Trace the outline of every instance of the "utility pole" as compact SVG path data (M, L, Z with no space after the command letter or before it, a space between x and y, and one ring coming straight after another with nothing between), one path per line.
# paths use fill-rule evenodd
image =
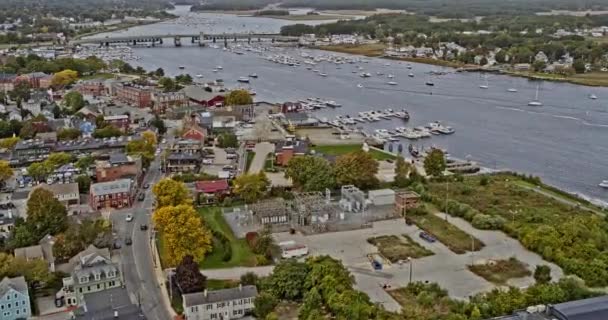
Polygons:
M471 266L475 265L474 264L474 239L472 235L470 235L471 239Z
M413 271L413 267L412 260L414 260L410 257L408 257L409 265L409 280L408 284L412 282Z

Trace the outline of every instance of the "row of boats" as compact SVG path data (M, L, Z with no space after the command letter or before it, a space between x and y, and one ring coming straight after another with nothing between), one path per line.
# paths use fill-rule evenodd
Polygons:
M331 120L325 117L317 119L322 123L328 124L335 127L341 128L345 126L352 125L359 123L368 123L375 122L383 120L389 120L393 118L398 118L407 121L410 117L408 112L404 109L400 111L394 111L389 108L384 110L359 112L357 116L343 115L338 115L335 119Z
M398 127L392 130L384 129L376 129L371 136L382 141L399 141L400 138L404 138L414 140L425 138L429 138L435 135L449 135L455 133L455 131L452 127L444 125L438 121L434 121L425 126L419 126L411 128L407 127Z

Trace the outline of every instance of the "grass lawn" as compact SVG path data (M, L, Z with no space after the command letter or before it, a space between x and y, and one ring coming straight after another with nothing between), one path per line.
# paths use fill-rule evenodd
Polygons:
M207 279L206 282L206 286L208 290L216 290L230 288L238 287L240 281L236 280L232 280L214 279Z
M246 154L246 171L248 171L252 162L254 158L256 153L252 151L247 151Z
M216 207L207 207L199 210L199 212L207 227L222 233L229 239L232 252L232 258L228 261L223 261L222 257L224 252L223 247L220 242L215 239L213 240L214 248L204 259L200 264L202 269L224 268L240 266L255 266L256 262L255 256L244 239L237 239L232 232L229 226L223 217L221 209Z
M114 75L110 73L99 73L91 75L81 77L80 79L82 80L101 79L110 79L114 78Z
M505 285L509 279L525 277L532 275L531 271L527 269L526 265L512 256L509 260L497 260L484 264L468 266L468 269L472 272L488 281L498 285Z
M432 213L437 210L431 210L430 209L431 213L424 215L408 215L409 218L420 228L431 234L452 251L458 254L466 253L471 251L472 243L472 236L450 223ZM479 251L485 245L479 240L473 237L474 249L475 251Z
M346 144L342 145L317 145L312 148L315 152L324 154L329 155L337 156L361 150L362 146L361 144ZM372 149L369 151L373 158L380 161L385 160L392 160L396 159L396 156Z
M407 260L408 258L418 258L433 255L433 252L419 245L406 235L404 235L405 240L401 239L395 235L385 235L366 239L369 243L377 247L380 253L392 263L398 262L400 260Z
M433 288L433 290L425 290L425 294L421 294L412 289L405 287L387 291L387 293L397 301L402 307L403 312L409 316L409 317L403 319L445 319L445 317L451 313L450 308L452 303L448 296L446 291L441 289L435 284L427 284L425 287Z

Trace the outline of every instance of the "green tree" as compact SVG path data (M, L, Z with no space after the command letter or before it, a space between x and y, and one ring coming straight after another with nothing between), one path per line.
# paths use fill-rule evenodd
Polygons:
M31 87L28 81L18 81L14 86L13 90L9 92L9 97L13 100L21 102L24 101L28 101L31 97L30 93Z
M30 164L27 169L28 175L32 177L35 181L41 181L45 179L51 172L49 171L49 167L44 164L44 163L39 162L35 162L31 164Z
M93 133L92 136L95 138L105 138L118 137L124 135L123 131L112 125L108 125L102 128L98 127Z
M403 157L399 156L396 161L395 168L395 172L394 185L397 187L402 188L407 186L411 183L409 177L412 165L406 162Z
M336 181L339 186L348 185L354 185L360 188L365 189L373 187L378 184L378 180L375 175L378 173L378 162L368 153L361 150L357 151L340 156L336 160L335 167Z
M27 219L26 224L31 227L31 229L37 240L48 234L55 235L65 230L67 226L67 209L54 197L53 193L43 188L37 188L31 193L27 203Z
M470 320L481 320L481 313L478 307L476 306L474 306L471 312Z
M47 165L53 171L58 168L64 165L71 163L73 159L73 156L67 153L63 152L58 152L60 153L51 153L48 158L44 161L45 165Z
M9 162L4 160L0 160L0 182L5 182L5 181L13 176L13 170L10 166Z
M545 62L541 60L536 60L532 65L533 70L537 72L541 72L542 71L546 68L546 64Z
M155 157L155 148L154 144L150 143L150 142L143 139L139 139L137 140L133 140L127 143L126 147L126 151L128 155L141 156L142 160L142 165L146 168L148 168Z
M537 265L534 272L534 278L538 284L545 284L550 282L551 280L551 270L549 266L545 265Z
M301 306L298 311L298 319L308 319L312 315L315 310L321 310L323 306L323 301L321 296L319 293L317 288L313 287L304 295L304 300Z
M230 92L226 98L225 103L228 105L248 105L253 103L253 100L250 94L247 90L239 89L238 90L234 90Z
M265 195L269 188L270 182L264 173L262 172L259 173L239 175L234 181L234 192L246 202L248 203L252 203L259 200Z
M506 50L500 50L495 54L495 58L496 62L500 63L504 63L507 62L506 59Z
M579 58L575 59L572 66L576 73L584 73L586 70L585 65L585 61L584 63L583 59L582 59Z
M85 101L81 93L77 91L69 91L63 98L63 102L66 108L68 108L72 114L77 112L85 106Z
M67 140L75 140L79 138L81 134L80 130L76 128L61 128L57 133L57 139L62 141Z
M218 138L218 146L221 148L237 148L238 146L238 141L237 136L233 133L222 133Z
M184 85L189 85L193 83L193 81L192 77L188 74L180 74L182 75L178 75L175 77L175 81L179 84Z
M305 191L323 191L327 188L332 188L335 184L335 176L333 168L328 161L321 157L309 156L299 156L291 159L289 162L285 171L285 177L291 179L296 187Z
M75 167L79 169L82 173L86 173L94 162L95 162L95 160L91 155L87 155L77 160L75 164Z
M267 292L263 292L257 296L254 301L254 312L257 318L264 318L273 311L276 306L279 302L276 297L271 294Z
M80 176L76 177L75 182L78 183L78 188L79 186L80 193L87 193L86 190L87 192L90 188L91 184L91 179L89 176L85 175L78 175Z
M160 136L164 135L167 131L167 129L165 123L160 117L157 113L154 118L151 122L151 126L156 128L158 133Z
M439 149L433 148L424 159L424 168L427 174L431 176L438 177L442 175L446 167L446 160L443 152Z
M158 85L162 87L164 92L170 92L174 91L179 90L179 86L178 85L172 78L168 77L163 77L158 80Z
M306 263L300 262L293 259L282 261L276 265L271 276L265 282L267 289L274 296L280 299L297 300L303 297L306 292L305 283L309 269Z
M159 68L154 72L157 77L163 77L164 75L165 74L163 69L161 68Z

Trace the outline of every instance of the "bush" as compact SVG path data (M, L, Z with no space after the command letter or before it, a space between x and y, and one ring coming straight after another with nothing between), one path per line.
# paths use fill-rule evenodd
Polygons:
M429 214L425 206L418 206L420 207L410 209L406 211L406 215L421 216Z
M256 248L257 240L259 236L257 232L248 232L245 238L248 245L252 250Z
M270 264L271 262L265 255L259 254L255 256L256 260L256 265L259 266L265 266Z
M226 262L231 260L232 256L232 249L229 243L225 243L224 248L224 252L222 256L222 261Z
M502 228L506 221L503 217L497 216L491 216L479 213L473 217L472 224L475 228L487 230L496 230Z
M488 185L489 181L489 178L486 176L482 176L479 183L481 186L485 186Z

